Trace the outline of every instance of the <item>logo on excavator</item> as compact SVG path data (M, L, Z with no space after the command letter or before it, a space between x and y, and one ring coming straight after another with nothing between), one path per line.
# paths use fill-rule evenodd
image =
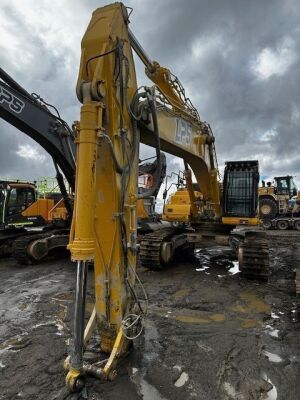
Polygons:
M190 124L185 121L181 119L177 118L176 121L175 140L176 143L185 145L189 146L191 143L191 133L192 129Z
M8 104L10 109L16 113L18 114L21 113L25 106L25 103L21 100L5 89L0 87L0 104L2 103L6 103Z

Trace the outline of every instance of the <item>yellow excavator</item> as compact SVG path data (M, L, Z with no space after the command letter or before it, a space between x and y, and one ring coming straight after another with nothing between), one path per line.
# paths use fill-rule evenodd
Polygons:
M201 121L197 111L188 98L180 82L169 70L150 60L129 28L129 17L126 7L121 3L115 3L98 9L94 12L82 41L82 53L76 90L81 106L80 121L77 126L77 158L75 196L69 244L72 259L77 265L77 273L72 350L64 365L67 372L66 383L71 390L76 391L82 387L85 374L91 374L104 381L111 380L116 376L116 361L126 353L130 342L142 332L142 320L147 308L147 297L145 291L140 299L137 293L136 284L141 285L136 269L138 248L137 239L137 204L139 200L149 197L157 190L156 184L139 193L137 187L139 172L139 144L144 143L155 147L158 175L161 171L161 150L185 159L187 171L190 167L194 174L201 193L197 210L197 221L202 230L208 225L224 226L220 186L214 151L214 138L207 124ZM161 253L173 253L168 243L184 245L188 242L188 234L175 234L172 226L170 231L163 229L153 233L139 245L141 253L146 251L160 261ZM83 353L96 326L101 339L99 345L102 352L109 355L100 368L99 363L89 364L84 361ZM85 296L87 280L87 264L94 262L95 308L84 330L85 308ZM151 88L137 86L132 49L146 66L146 74L156 85ZM238 207L234 210L228 207L229 218L238 216ZM154 242L155 248L149 249ZM238 170L243 171L241 164Z

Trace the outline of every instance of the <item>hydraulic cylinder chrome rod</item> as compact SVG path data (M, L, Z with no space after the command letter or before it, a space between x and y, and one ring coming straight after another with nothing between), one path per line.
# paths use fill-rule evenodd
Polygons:
M128 32L131 45L134 50L138 56L144 64L148 70L150 72L154 72L155 70L153 63L148 56L145 51L140 44L137 39L134 35L130 29L128 29Z
M70 362L71 367L78 370L82 369L83 365L83 352L84 330L85 303L86 293L87 269L86 261L77 261L77 272L76 289L75 300L74 321L73 344L73 349Z

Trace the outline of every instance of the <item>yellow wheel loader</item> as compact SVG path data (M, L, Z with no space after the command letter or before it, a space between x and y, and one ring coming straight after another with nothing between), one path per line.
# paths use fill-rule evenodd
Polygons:
M262 180L262 185L259 189L259 211L263 226L267 229L277 229L281 230L294 229L300 230L300 192L299 192L292 176L289 175L285 176L275 177L273 183L269 182L266 183Z

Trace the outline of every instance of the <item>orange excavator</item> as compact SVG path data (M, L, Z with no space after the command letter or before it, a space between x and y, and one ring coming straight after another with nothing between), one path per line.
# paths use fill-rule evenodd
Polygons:
M49 195L44 198L38 196L36 186L32 183L5 180L0 181L0 255L12 251L16 260L22 264L41 260L53 249L60 247L66 247L68 240L73 204L72 196L75 184L75 153L74 132L61 117L57 109L44 101L41 97L35 94L30 94L0 67L0 117L26 134L43 147L53 159L60 193L59 198ZM63 176L65 176L71 190L69 194Z

